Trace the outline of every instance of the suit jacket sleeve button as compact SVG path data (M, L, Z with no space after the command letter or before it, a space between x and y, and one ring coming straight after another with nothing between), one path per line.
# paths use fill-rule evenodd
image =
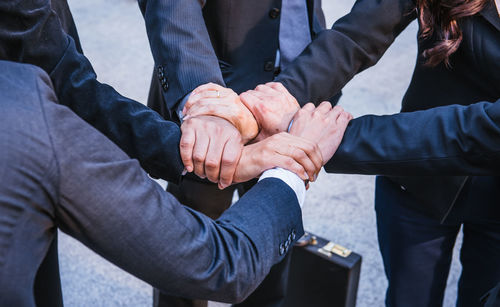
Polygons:
M270 18L274 19L278 18L278 17L280 14L280 9L278 8L274 8L270 10L269 15Z
M164 77L161 81L161 83L162 87L165 92L168 90L169 86L168 80L165 78Z

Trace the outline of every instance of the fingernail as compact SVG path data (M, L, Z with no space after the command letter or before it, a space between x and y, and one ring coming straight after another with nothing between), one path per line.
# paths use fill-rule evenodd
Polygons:
M187 112L187 108L185 106L182 111L183 115L184 114Z
M308 179L309 177L310 176L306 173L308 172L304 172L303 179Z
M181 174L183 176L187 174L188 170L185 168L184 168Z
M226 185L219 182L218 186L219 184L219 189L222 190L226 188Z
M189 173L193 171L193 170L192 166L187 166L186 170L187 168L187 172L189 172Z
M317 172L316 174L315 174L313 179L315 179L312 181L316 181L318 176Z

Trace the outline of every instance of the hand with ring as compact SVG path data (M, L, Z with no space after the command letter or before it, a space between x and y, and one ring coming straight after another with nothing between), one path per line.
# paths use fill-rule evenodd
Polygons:
M257 122L252 114L240 100L239 96L231 89L213 83L209 83L200 86L193 90L183 110L184 115L184 119L196 116L209 115L219 117L225 119L234 125L241 134L244 143L248 142L257 136L259 129Z

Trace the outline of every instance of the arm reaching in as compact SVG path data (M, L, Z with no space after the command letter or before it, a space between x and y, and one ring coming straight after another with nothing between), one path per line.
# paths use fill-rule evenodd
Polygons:
M236 128L230 123L224 119L213 116L197 116L186 119L181 126L182 134L180 146L181 157L187 172L193 172L201 178L206 178L215 183L219 183L219 188L223 189L233 183L248 181L259 176L266 170L276 167L280 167L296 173L301 179L314 181L315 175L323 165L320 149L316 143L305 138L294 136L287 133L280 133L272 136L260 142L243 147L241 136Z

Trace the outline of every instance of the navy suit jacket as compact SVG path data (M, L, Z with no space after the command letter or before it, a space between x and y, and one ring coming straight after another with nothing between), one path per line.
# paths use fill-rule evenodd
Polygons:
M15 0L0 2L0 59L37 65L49 74L58 102L66 106L112 140L130 156L138 159L146 170L169 180L178 181L183 169L179 154L179 143L180 131L176 124L164 120L155 112L141 104L119 95L113 88L98 82L90 62L77 50L74 40L66 34L61 25L61 20L54 11L50 0L31 1ZM228 264L223 270L213 270L208 266L191 272L192 280L198 280L197 287L185 287L179 291L182 295L220 300L240 301L253 290L266 275L272 266L284 258L283 247L288 247L303 234L300 208L292 190L280 180L270 178L262 181L241 200L239 205L229 210L215 223L196 211L188 213L170 196L170 202L163 204L173 212L178 211L184 216L195 216L184 221L194 228L199 229L199 233L186 233L182 235L194 238L193 242L181 240L179 245L174 244L171 248L185 249L192 245L209 252L193 256L192 263L211 263L214 258ZM24 74L16 73L16 66L6 62L0 62L2 73L18 74L22 79ZM182 233L182 229L172 229L170 242L179 238L175 233ZM190 272L190 267L180 266L173 274ZM44 84L49 84L45 74L37 73ZM171 285L154 284L168 292ZM178 281L190 285L189 280ZM31 93L32 88L25 88Z
M463 40L458 50L450 57L451 69L442 64L432 68L425 66L421 54L433 41L419 41L417 62L411 83L403 99L401 114L390 116L363 116L352 121L336 154L325 167L328 172L335 172L388 175L427 205L424 211L442 219L446 217L463 190L477 181L467 175L487 176L500 174L500 19L492 2L477 15L462 19L459 24L463 32ZM315 40L288 69L278 76L277 81L282 82L299 101L321 101L339 90L357 73L375 64L401 31L417 17L413 0L394 0L380 1L358 0L353 7L351 12L337 21L330 30L321 32ZM484 199L494 207L500 197L499 186ZM493 186L498 185L498 179L490 178Z
M237 1L227 0L165 0L161 1L139 0L140 7L144 15L155 66L148 105L166 118L178 119L172 112L183 97L200 85L211 82L231 88L238 93L251 89L260 84L272 81L276 74L274 67L276 52L279 47L279 30L281 6L282 0ZM310 28L312 39L325 28L324 16L321 7L321 0L307 0Z

